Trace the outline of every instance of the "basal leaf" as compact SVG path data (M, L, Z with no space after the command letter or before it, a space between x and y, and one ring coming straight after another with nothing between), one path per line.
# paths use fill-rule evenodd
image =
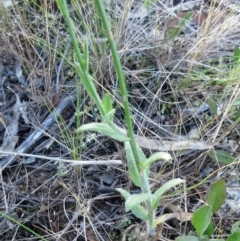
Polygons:
M131 194L125 190L121 188L116 188L116 190L124 197L125 201Z
M147 220L149 218L146 209L145 209L140 205L136 205L138 206L133 207L131 210L134 215L138 218L142 220ZM130 193L120 188L115 189L123 196L126 201L131 195Z
M77 129L77 133L79 131L92 131L97 132L112 138L119 141L124 142L129 140L129 138L121 133L119 131L119 133L114 130L106 123L89 123L91 124L86 124L81 126L81 127Z
M135 206L135 207L131 209L132 213L138 218L142 220L148 220L149 218L148 214L146 210L147 209L145 209L140 205L139 205Z
M211 221L212 207L209 205L205 205L201 207L194 213L191 222L200 238L207 229Z
M230 153L222 150L211 150L208 154L212 159L217 161L221 163L228 164L232 163L235 159Z
M212 206L212 213L216 213L225 202L226 196L227 198L226 188L226 184L224 180L222 179L218 181L211 185L209 190L208 190L206 199L208 204Z
M171 180L161 186L154 194L154 198L152 206L154 210L155 209L158 207L160 199L161 199L162 195L173 187L182 183L186 181L185 180L179 179L175 179Z
M134 157L130 143L131 142L125 142L124 144L125 148L127 163L128 164L128 168L130 175L131 179L136 186L141 187L141 180L138 168L136 162L135 158Z
M131 194L126 200L125 205L126 211L132 210L134 207L143 202L151 198L151 195L148 193L141 193L139 194Z

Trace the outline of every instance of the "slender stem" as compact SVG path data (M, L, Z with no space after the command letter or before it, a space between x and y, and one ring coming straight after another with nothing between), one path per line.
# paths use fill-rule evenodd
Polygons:
M131 114L130 109L125 81L124 75L122 69L122 68L114 39L113 38L109 22L107 18L106 12L103 4L101 0L95 0L97 6L102 20L109 43L114 62L114 63L118 77L119 84L122 97L123 97L123 101L125 116L128 133L128 134L130 138L130 142L134 157L136 161L138 169L140 170L141 165L137 149L137 147L136 143L134 139L134 134L132 124Z
M102 20L109 43L115 66L118 77L121 94L123 98L123 102L125 114L126 123L129 137L130 137L130 142L137 168L141 171L141 162L138 154L137 145L134 138L134 134L132 124L131 113L128 98L127 90L126 88L124 75L122 69L122 68L115 41L114 41L110 26L102 0L95 0L97 6ZM154 211L152 208L152 200L147 200L146 203L147 211L148 209L149 218L147 221L147 231L150 235L155 232L153 231L156 229L152 230L151 229L152 223L154 220ZM145 193L149 193L151 196L151 192L148 179L147 174L143 174L141 180L142 178L142 191Z
M127 91L123 72L115 41L114 41L111 30L110 25L108 21L106 13L102 0L95 0L96 5L98 9L108 40L113 58L118 78L120 90L121 94L123 98L123 103L125 115L125 119L128 135L130 139L130 143L131 147L138 170L140 172L142 168L141 162L138 151L138 148L134 138L134 132L133 130L131 114ZM66 0L56 0L62 13L63 13L67 23L74 48L78 62L77 69L80 75L82 84L86 89L91 98L95 100L98 107L103 118L106 114L100 98L98 94L91 78L88 73L87 68L88 64L86 60L88 57L84 51L83 55L80 51L73 24L67 7ZM148 200L150 201L146 201L146 205L148 212L149 216L149 220L147 220L147 230L150 235L154 230L150 230L152 223L154 219L154 211L152 208L152 200ZM149 184L148 175L144 172L141 177L142 181L142 188L142 192L151 194L151 190ZM110 122L109 124L114 130L118 129L113 122Z
M14 223L23 228L35 236L39 238L44 241L48 241L48 240L44 238L40 235L23 224L17 220L8 215L3 212L0 211L0 215L1 215L5 218L9 220L9 221Z
M101 102L101 99L97 92L94 84L92 80L85 67L88 63L84 63L84 57L80 50L79 45L79 43L76 36L74 26L72 21L70 15L66 1L67 0L56 0L61 11L65 18L68 28L69 32L73 45L77 60L79 62L78 66L76 63L77 71L79 72L81 79L81 81L83 85L87 90L90 97L94 99L100 111L102 117L106 116L105 115L105 111ZM88 53L84 53L85 55Z

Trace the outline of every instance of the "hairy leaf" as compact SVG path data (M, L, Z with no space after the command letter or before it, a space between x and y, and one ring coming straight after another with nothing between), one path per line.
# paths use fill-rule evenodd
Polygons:
M139 204L151 198L151 195L148 193L141 193L139 194L133 194L129 196L126 200L125 205L126 211L132 210L132 208L133 208Z
M142 220L147 220L149 218L146 209L144 209L141 205L137 205L131 209L132 213L138 218ZM130 193L120 188L115 189L123 196L126 201L131 195Z
M128 168L130 175L131 179L136 186L141 187L141 180L138 168L136 162L135 158L134 157L130 143L131 142L126 142L124 143L126 155L127 160Z
M107 92L104 96L102 100L102 104L106 113L110 112L112 109L112 103L111 98L109 93Z
M236 232L240 232L240 221L238 221L234 223L231 230L232 233Z
M162 195L173 187L184 182L185 182L185 180L179 179L175 179L171 180L161 186L154 194L154 198L152 206L154 210L155 209L158 207L160 199L161 199Z
M161 160L170 162L172 159L170 155L171 154L169 154L165 152L158 152L154 154L149 157L143 165L143 169L147 168L147 167L149 168L152 163L156 161Z
M129 138L121 133L116 131L109 126L108 124L104 123L89 123L91 124L86 124L81 126L81 127L77 129L77 133L79 131L92 131L97 132L112 138L119 141L124 142L129 140Z

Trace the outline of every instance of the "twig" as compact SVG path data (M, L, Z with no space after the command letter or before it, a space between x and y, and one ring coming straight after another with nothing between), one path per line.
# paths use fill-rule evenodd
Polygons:
M43 122L41 126L42 129L35 130L34 132L29 135L29 136L15 151L16 154L6 157L2 160L0 162L0 169L2 170L13 163L16 159L18 155L25 153L30 149L31 149L36 142L37 141L44 135L44 131L48 129L53 125L57 118L65 108L71 105L75 102L77 96L76 95L76 91L74 91L60 101L56 108L51 112Z

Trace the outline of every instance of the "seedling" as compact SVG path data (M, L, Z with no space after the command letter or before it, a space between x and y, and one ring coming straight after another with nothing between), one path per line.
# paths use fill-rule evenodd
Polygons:
M211 185L206 197L206 204L200 207L193 215L191 222L195 229L195 232L191 232L188 236L178 237L174 240L179 241L225 241L224 239L212 239L211 237L214 232L214 225L211 219L212 219L213 214L217 212L221 207L224 203L227 195L226 192L226 185L224 180L220 180L215 183ZM237 222L233 225L232 232L228 237L226 241L234 241L240 240L240 233L239 226L240 222Z
M114 118L115 110L112 106L112 100L110 94L106 93L102 100L97 92L96 88L88 70L89 62L88 42L85 40L83 49L80 51L74 28L67 6L66 0L57 0L58 6L65 18L73 44L76 56L76 61L75 65L80 77L81 81L89 96L91 98L95 101L101 115L102 121L101 123L92 123L81 126L77 131L94 131L102 134L124 143L125 150L128 167L131 179L136 186L141 188L142 192L139 194L131 194L122 189L117 189L127 201L125 203L126 211L131 211L139 218L146 221L147 226L146 233L150 241L156 233L156 226L169 218L168 215L161 217L155 217L155 213L158 207L160 200L165 193L175 186L184 182L184 180L178 179L171 180L158 189L154 194L150 188L149 169L151 164L158 160L171 161L171 156L167 153L160 152L153 155L149 158L146 157L143 151L137 144L134 138L132 120L125 81L120 61L115 43L113 39L112 34L104 6L101 0L96 0L95 2L100 16L102 20L103 24L110 47L118 77L120 91L123 99L123 104L125 113L126 131L119 127L114 122Z

